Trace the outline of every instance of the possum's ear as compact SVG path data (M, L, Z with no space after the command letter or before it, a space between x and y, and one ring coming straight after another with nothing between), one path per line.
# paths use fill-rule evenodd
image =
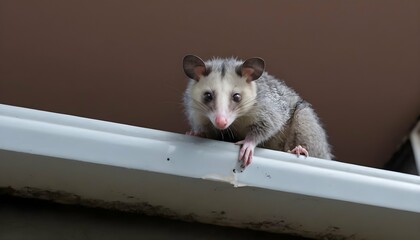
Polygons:
M248 59L241 65L237 68L237 72L240 76L244 76L247 77L247 82L250 82L259 78L260 78L263 73L265 68L265 64L263 59L259 58L251 58L249 59Z
M208 73L207 69L203 60L198 57L194 55L186 55L183 59L183 68L185 73L188 77L197 81L198 81L200 77L204 75L208 75Z

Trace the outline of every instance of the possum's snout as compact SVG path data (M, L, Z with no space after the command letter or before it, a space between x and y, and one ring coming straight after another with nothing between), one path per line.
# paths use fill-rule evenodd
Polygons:
M215 121L215 126L220 129L225 129L228 125L228 121L226 117L220 116L216 116Z

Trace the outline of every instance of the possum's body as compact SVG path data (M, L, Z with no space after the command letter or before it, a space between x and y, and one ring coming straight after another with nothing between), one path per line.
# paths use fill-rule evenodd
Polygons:
M201 63L199 58L191 60L193 68L184 62L184 69L190 81L184 95L185 110L193 132L209 138L235 142L240 141L244 146L249 143L251 149L249 154L252 159L253 147L258 146L275 150L288 151L299 145L303 146L311 156L327 159L332 157L326 134L317 116L309 103L305 102L298 94L283 82L264 72L264 62L260 59L243 62L235 59L214 59ZM239 95L240 99L235 98L235 94ZM209 92L212 96L209 102ZM203 93L207 98L203 99Z

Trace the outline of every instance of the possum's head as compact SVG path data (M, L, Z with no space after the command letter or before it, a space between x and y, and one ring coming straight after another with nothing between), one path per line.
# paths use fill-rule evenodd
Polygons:
M215 127L219 129L227 129L237 118L247 114L254 106L256 99L257 91L255 81L264 73L264 61L260 58L251 58L243 62L235 59L214 59L204 62L199 57L192 55L186 55L183 60L183 66L185 74L191 79L187 91L188 95L189 107L188 111L192 111L202 119L209 119Z

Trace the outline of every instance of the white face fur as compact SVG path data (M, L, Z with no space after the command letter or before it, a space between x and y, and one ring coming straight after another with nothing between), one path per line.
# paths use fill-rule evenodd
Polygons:
M210 121L217 129L226 129L238 118L248 113L255 103L256 94L256 85L254 81L247 81L247 77L242 77L237 74L234 69L227 69L223 77L220 71L211 72L206 76L201 76L199 81L192 80L189 86L189 92L192 99L191 104L193 111L192 117L196 123L206 124L202 121Z

